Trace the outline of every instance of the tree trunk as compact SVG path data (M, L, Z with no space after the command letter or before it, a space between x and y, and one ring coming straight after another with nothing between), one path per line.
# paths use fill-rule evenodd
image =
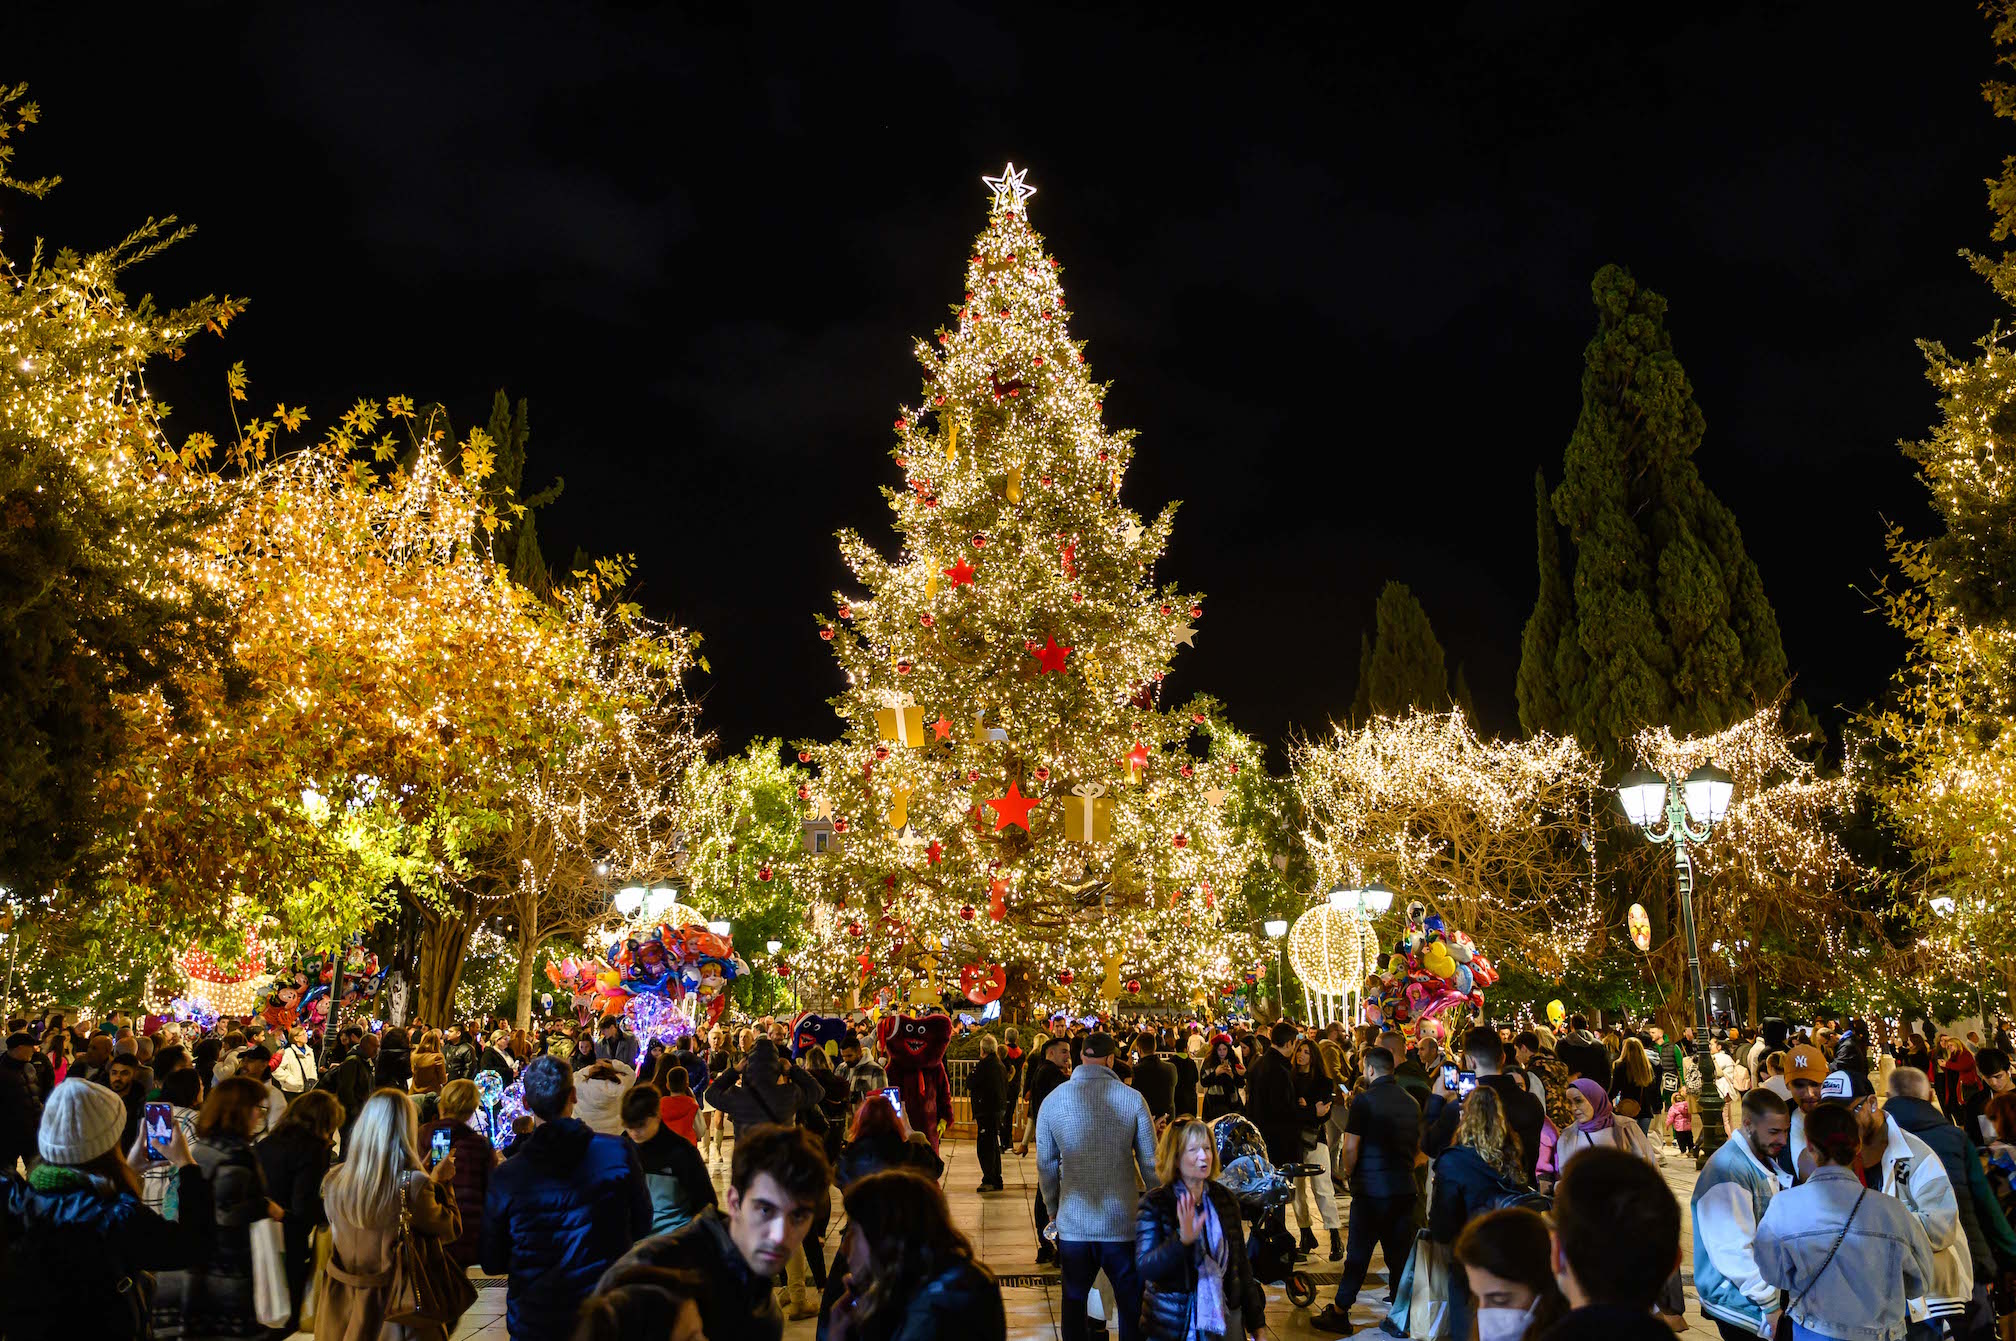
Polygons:
M1747 992L1748 996L1747 1025L1750 1031L1754 1033L1761 1027L1760 1013L1761 986L1759 972L1753 964L1747 976Z
M534 966L542 941L537 924L538 909L536 901L528 900L519 917L519 943L518 984L515 1019L517 1029L529 1029L534 983Z
M473 929L469 908L459 907L445 916L428 915L418 955L414 996L416 1017L435 1025L445 1024L453 1015L455 997L466 961L467 948Z

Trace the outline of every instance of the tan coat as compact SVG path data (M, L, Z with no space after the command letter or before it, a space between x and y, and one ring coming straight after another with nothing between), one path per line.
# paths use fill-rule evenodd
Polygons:
M401 1327L384 1321L393 1270L393 1254L399 1234L397 1219L383 1226L366 1227L349 1224L336 1215L332 1205L329 1216L334 1250L323 1280L315 1318L315 1341L446 1341L446 1332L437 1326ZM451 1241L460 1235L460 1215L450 1192L421 1171L411 1171L405 1179L413 1233Z

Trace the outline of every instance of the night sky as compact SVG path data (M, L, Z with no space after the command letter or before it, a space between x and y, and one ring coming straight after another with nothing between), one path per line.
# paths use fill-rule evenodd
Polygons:
M360 395L445 401L465 430L500 387L531 400L531 489L564 475L566 496L540 518L549 561L563 567L575 549L636 555L646 607L706 633L707 719L732 749L755 735L832 736L839 673L812 620L846 578L832 534L847 525L888 541L889 421L920 387L910 345L946 319L988 200L978 178L1010 160L1030 170L1032 220L1056 257L1112 423L1141 433L1123 499L1145 515L1185 499L1160 575L1209 595L1195 650L1179 658L1168 689L1222 695L1238 722L1275 744L1346 709L1376 594L1389 578L1411 583L1492 730L1512 731L1519 635L1535 594L1531 475L1558 465L1576 416L1592 272L1615 260L1670 298L1669 325L1708 421L1699 469L1736 514L1777 608L1799 691L1829 724L1881 691L1900 651L1862 595L1882 568L1884 518L1924 531L1928 512L1897 440L1924 434L1936 410L1914 339L1968 345L1999 313L1957 251L1990 246L1983 183L2016 142L1977 91L1994 69L1986 22L1967 4L1895 7L1876 25L1833 4L1684 22L1670 5L1435 6L1386 28L1356 6L1182 8L1147 20L1034 7L786 6L696 23L669 7L561 5L159 6L10 5L0 79L29 81L45 120L18 141L17 173L67 178L46 203L0 199L6 244L107 245L151 212L198 224L197 236L129 277L166 304L221 291L253 300L227 340L153 376L178 433L218 423L229 362L247 362L255 407L302 404L324 426Z

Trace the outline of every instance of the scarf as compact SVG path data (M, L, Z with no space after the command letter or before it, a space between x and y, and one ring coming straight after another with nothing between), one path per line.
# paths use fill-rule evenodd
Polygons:
M1204 1338L1225 1336L1229 1320L1223 1280L1228 1267L1228 1245L1207 1188L1200 1205L1202 1216L1197 1244L1197 1282L1185 1341L1199 1341Z
M1593 1109L1593 1117L1578 1124L1580 1130L1586 1135L1591 1135L1613 1126L1614 1120L1612 1105L1602 1086L1592 1079L1582 1078L1571 1082L1574 1088L1581 1092L1589 1101Z

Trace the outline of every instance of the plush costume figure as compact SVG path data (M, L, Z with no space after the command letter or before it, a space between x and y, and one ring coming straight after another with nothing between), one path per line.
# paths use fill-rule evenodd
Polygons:
M952 1110L949 1077L943 1061L952 1033L951 1017L941 1013L917 1018L888 1015L878 1022L877 1035L890 1085L899 1089L910 1128L924 1133L935 1153L939 1147L939 1122L949 1122Z
M840 1016L804 1011L793 1020L790 1047L793 1058L802 1058L808 1051L817 1050L824 1052L830 1061L837 1058L841 1041L850 1033L846 1020Z

